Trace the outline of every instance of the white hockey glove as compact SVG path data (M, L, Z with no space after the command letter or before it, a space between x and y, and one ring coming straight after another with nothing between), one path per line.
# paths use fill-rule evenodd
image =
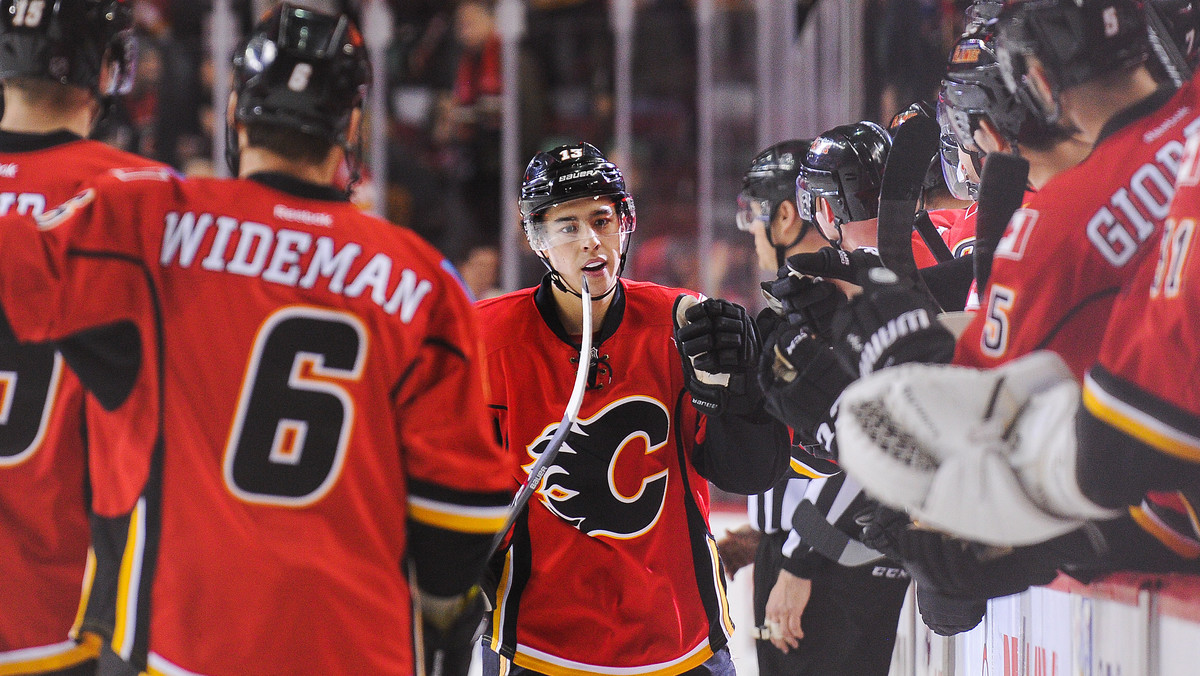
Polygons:
M1117 513L1099 508L1081 495L1074 476L1076 448L1074 416L1079 404L1079 387L1062 359L1050 352L1038 352L990 371L938 365L908 364L885 370L858 381L844 391L836 424L840 464L882 503L904 510L924 525L969 540L998 546L1016 546L1041 542L1074 529L1087 520L1112 518Z

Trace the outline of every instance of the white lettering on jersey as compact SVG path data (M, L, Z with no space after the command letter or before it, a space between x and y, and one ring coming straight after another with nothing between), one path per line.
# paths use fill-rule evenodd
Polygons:
M324 227L332 227L333 223L333 219L330 214L291 208L281 204L274 205L273 213L274 217L282 220Z
M171 212L166 215L166 223L159 262L165 267L178 257L178 264L185 268L190 267L198 251L207 229L214 219L210 214L201 214L198 219L192 211L181 215L176 212Z
M268 282L307 289L313 288L319 279L324 278L330 291L353 299L370 290L369 297L389 314L397 314L405 324L411 321L423 299L434 288L431 281L421 278L411 269L401 269L396 280L394 260L385 253L376 253L347 285L352 265L362 253L362 246L350 241L339 249L333 239L325 236L314 238L310 233L282 228L275 230L265 224L208 214L170 212L166 216L160 258L162 266L176 265L187 269L203 253L201 267L206 270L258 277ZM215 223L215 231L207 250L202 252L207 233Z
M0 215L8 214L15 205L17 214L39 216L45 212L46 204L46 199L44 195L36 193L26 193L0 192Z
M1027 243L1039 217L1039 212L1035 210L1026 208L1019 208L1012 216L1004 234L995 249L994 256L1015 260L1019 260L1023 257Z
M1133 174L1129 185L1116 191L1108 204L1095 213L1088 223L1086 229L1088 239L1113 267L1122 267L1134 256L1140 245L1154 233L1156 226L1166 216L1174 190L1173 180L1180 163L1178 157L1182 157L1182 147L1177 149L1171 144L1180 145L1177 141L1172 141L1156 154L1157 161L1163 165L1148 163L1138 168ZM1118 219L1118 213L1124 218Z
M0 177L5 178L16 178L18 171L18 165L15 163L5 163L0 165Z

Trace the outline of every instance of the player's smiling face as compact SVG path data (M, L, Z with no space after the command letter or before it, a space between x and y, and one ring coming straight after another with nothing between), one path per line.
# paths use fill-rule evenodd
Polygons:
M615 285L620 256L621 238L618 213L610 197L589 197L570 201L551 207L544 213L543 221L548 232L564 241L544 251L554 269L560 274L568 287L577 292L582 289L582 278L587 277L590 293L593 297L601 295Z

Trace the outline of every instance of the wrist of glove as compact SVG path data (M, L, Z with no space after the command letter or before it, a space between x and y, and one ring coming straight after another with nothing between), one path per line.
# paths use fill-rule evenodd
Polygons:
M708 299L701 301L682 293L676 300L673 310L675 341L680 354L686 386L697 409L706 414L719 416L727 414L750 415L761 405L762 395L754 375L761 347L756 325L743 306L720 299Z
M864 524L862 542L902 563L919 585L947 596L984 600L1018 593L1033 585L1049 583L1056 575L1053 560L1040 556L1032 547L1013 550L999 550L916 527L905 514L879 504L870 512L859 516L860 522Z
M784 322L767 338L759 364L758 381L763 394L765 407L771 415L806 437L820 441L819 428L824 424L832 430L832 409L839 395L853 379L840 365L828 344L809 333L806 327Z
M827 341L832 339L832 321L837 309L846 303L846 297L838 287L830 282L788 272L784 268L777 279L761 283L762 291L770 309L787 321L807 326L813 333Z
M835 279L857 284L865 272L873 268L882 267L883 263L876 249L868 247L859 248L849 252L831 247L825 247L815 252L796 254L787 258L786 265L790 273L797 275Z
M987 600L982 598L949 596L920 584L916 588L916 596L920 613L923 621L934 633L944 636L952 636L972 629L980 623L987 609Z
M485 611L484 596L478 587L473 587L461 596L448 599L431 598L427 596L421 597L422 619L421 633L426 674L442 676L467 676L470 667L474 643Z
M838 312L833 321L835 353L844 366L852 372L863 376L886 367L904 363L949 363L954 356L955 338L937 319L938 309L932 298L901 281L896 274L885 268L872 268L859 280L865 290Z

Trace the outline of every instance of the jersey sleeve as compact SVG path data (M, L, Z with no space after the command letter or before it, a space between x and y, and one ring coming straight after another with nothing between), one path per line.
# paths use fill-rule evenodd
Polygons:
M136 321L147 313L149 269L144 260L141 233L129 224L136 222L136 214L116 208L127 196L106 194L91 185L57 207L36 218L12 214L0 220L0 296L0 306L12 334L21 342L39 342L60 339L87 329L126 320Z
M437 281L441 292L435 302L427 336L423 340L415 363L394 394L394 403L408 476L409 551L422 589L437 596L451 596L462 592L477 580L494 533L502 527L513 488L504 455L494 440L491 422L485 407L484 365L475 313L457 282L444 272Z

